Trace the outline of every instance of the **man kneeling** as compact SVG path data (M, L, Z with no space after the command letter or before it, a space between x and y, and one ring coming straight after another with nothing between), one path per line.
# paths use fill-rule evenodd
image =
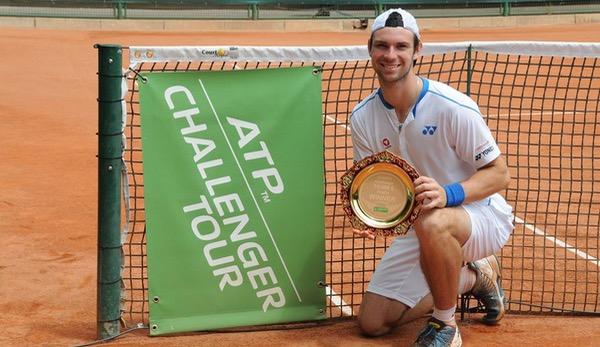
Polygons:
M392 152L408 161L421 175L415 182L415 199L422 204L422 213L406 236L395 238L375 270L360 310L359 323L364 334L375 336L386 334L398 325L422 316L433 308L433 315L415 342L416 346L460 346L462 342L455 320L457 294L469 292L486 307L485 324L496 324L504 315L504 296L500 281L500 266L495 254L505 245L512 231L512 209L498 193L508 186L510 178L505 161L475 102L467 96L443 83L417 76L413 68L422 48L418 26L414 17L403 9L391 9L375 18L368 47L372 65L381 86L356 106L350 116L355 161L385 150ZM359 236L375 238L370 232L354 230Z

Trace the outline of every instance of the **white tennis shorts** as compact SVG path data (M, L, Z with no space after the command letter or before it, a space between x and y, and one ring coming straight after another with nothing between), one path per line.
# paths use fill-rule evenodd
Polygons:
M420 252L418 239L412 227L406 236L397 237L388 248L374 272L367 291L402 302L410 307L414 307L430 291L420 265L419 256ZM462 248L465 262L481 259L498 252L506 243L513 229L513 222L512 208L499 196L494 196L478 202L462 205L470 217L472 230L470 237L465 243Z

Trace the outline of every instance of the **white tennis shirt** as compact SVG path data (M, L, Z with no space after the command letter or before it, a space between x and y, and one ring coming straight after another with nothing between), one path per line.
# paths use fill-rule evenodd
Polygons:
M398 120L394 108L384 100L380 89L375 91L356 106L351 114L351 126L354 160L357 161L367 156L386 150L398 155L415 167L420 174L434 178L441 185L463 181L473 175L477 170L497 158L501 152L483 118L476 103L469 97L447 85L436 81L421 78L423 82L423 88L415 104L402 125Z

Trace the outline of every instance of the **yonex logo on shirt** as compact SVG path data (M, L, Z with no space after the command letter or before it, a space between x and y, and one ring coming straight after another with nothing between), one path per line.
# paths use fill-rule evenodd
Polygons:
M475 160L477 161L488 155L488 154L494 150L494 148L492 145L481 152L477 154L476 153Z
M433 135L435 132L437 128L437 126L433 125L425 125L422 131L423 135Z

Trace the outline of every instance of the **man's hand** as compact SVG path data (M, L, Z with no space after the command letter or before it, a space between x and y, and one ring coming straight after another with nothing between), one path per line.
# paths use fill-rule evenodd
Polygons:
M353 229L353 233L356 235L367 238L373 240L375 239L375 234L371 231L367 230L363 230Z
M421 207L423 211L427 211L436 208L445 208L447 201L446 193L444 189L437 181L432 178L425 176L420 176L414 181L415 187L415 200L422 203Z

